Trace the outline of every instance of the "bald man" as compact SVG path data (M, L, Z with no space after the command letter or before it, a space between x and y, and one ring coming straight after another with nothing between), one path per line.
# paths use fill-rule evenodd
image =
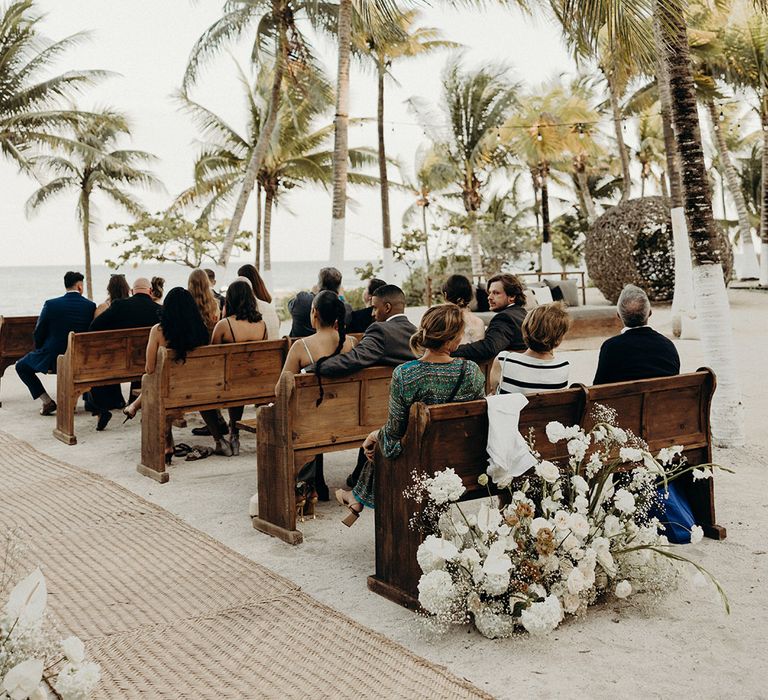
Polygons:
M162 307L150 298L151 284L149 279L141 277L136 279L133 285L131 297L114 301L106 310L92 321L89 330L94 331L116 330L130 328L150 327L158 323ZM94 388L86 398L90 409L99 416L96 428L99 432L104 429L111 418L110 409L123 407L125 403L119 384Z

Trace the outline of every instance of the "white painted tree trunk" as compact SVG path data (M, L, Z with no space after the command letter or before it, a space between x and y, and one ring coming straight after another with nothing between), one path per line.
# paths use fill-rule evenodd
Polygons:
M345 217L338 218L334 217L332 220L330 248L330 265L340 270L343 268L344 256L345 230Z
M692 262L684 210L682 207L673 207L671 211L675 267L675 281L672 306L672 328L674 337L681 337L684 330L687 338L692 338L698 337L695 321L696 313L694 306Z
M761 246L760 267L760 273L759 280L761 286L768 286L768 243L763 242Z
M739 262L737 275L739 279L758 279L760 275L760 265L750 232L748 236L741 236L741 249L739 253Z
M394 275L394 265L392 248L383 248L382 265L382 278L389 284L395 284Z
M541 272L548 273L554 272L556 268L552 250L552 243L551 242L542 243L540 251L541 263Z
M697 265L693 271L694 287L696 294L705 362L717 374L717 387L713 400L711 412L711 426L714 444L724 447L736 447L744 444L743 421L741 395L738 381L729 302L721 264Z

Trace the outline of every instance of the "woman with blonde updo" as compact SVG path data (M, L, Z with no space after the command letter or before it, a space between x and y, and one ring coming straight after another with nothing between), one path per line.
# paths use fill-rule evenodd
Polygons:
M475 362L452 357L451 353L461 344L465 324L462 310L455 304L445 304L428 309L423 316L419 328L411 339L411 347L419 358L396 367L392 375L387 423L380 430L372 432L366 439L363 446L369 461L364 468L353 491L336 490L336 499L350 511L342 522L350 527L357 519L364 506L374 508L374 472L372 459L377 442L386 458L397 458L401 452L401 439L405 435L411 405L417 402L433 404L469 401L484 397L485 377Z
M443 295L447 302L455 304L461 308L465 324L465 327L461 344L471 343L485 338L485 325L482 319L477 316L468 308L474 297L474 290L468 278L457 274L449 277L444 284L442 289Z
M199 310L210 336L214 329L220 318L220 305L213 294L209 279L204 270L200 269L193 270L188 279L188 290L192 296Z

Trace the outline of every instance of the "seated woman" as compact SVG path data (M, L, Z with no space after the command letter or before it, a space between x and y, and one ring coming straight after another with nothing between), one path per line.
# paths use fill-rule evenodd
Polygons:
M267 339L274 340L279 339L280 335L280 322L270 292L269 292L263 279L254 265L246 264L239 268L237 274L249 280L253 293L256 298L258 311L262 316L267 328Z
M350 527L357 519L364 506L374 508L374 469L372 460L376 444L380 444L383 455L388 458L397 458L401 452L401 439L405 435L411 406L417 402L433 404L469 401L484 398L485 377L475 362L459 358L452 358L451 353L461 344L464 331L464 317L461 309L452 303L430 308L424 315L417 332L411 339L411 348L420 358L394 368L391 382L388 417L384 427L368 436L363 445L368 460L353 491L336 490L336 498L341 504L347 506L350 512L342 521Z
M202 269L195 269L190 274L188 280L188 290L192 296L200 312L202 318L211 335L221 316L220 307L213 293L208 276Z
M185 289L176 286L168 294L163 305L160 322L151 328L146 351L145 374L154 374L159 348L164 347L175 350L176 362L185 362L187 353L198 347L208 344L209 340L208 331L192 295ZM126 421L134 417L141 405L141 396L125 408ZM173 448L172 436L168 425L166 437L166 463L170 464Z
M526 315L521 327L523 339L528 348L524 353L502 351L494 362L491 372L491 386L496 386L496 394L518 393L529 394L567 388L570 364L567 360L559 360L555 358L554 351L560 344L570 326L571 321L565 306L561 301L537 306Z
M316 372L326 360L341 353L346 353L357 344L354 338L346 336L346 306L335 292L324 290L313 297L310 314L310 322L315 331L313 335L298 340L292 344L282 370L296 374L309 365L316 364ZM318 491L324 500L328 500L328 489L324 481L322 453L302 467L297 479L300 485L297 495L297 506L303 514L304 504L309 500L313 505L318 499ZM318 405L323 401L324 393L321 375L317 372L319 391Z
M130 297L131 293L130 287L123 274L112 274L108 283L107 290L107 296L106 300L97 306L93 318L97 317L110 307L111 303L117 300Z
M469 307L474 297L474 291L469 280L464 275L452 275L445 282L442 291L447 302L457 305L462 311L465 327L461 345L484 339L485 335L485 323L471 311Z
M224 309L225 317L217 323L214 329L211 345L264 340L268 337L266 325L256 306L256 300L249 282L245 279L234 281L227 289ZM214 409L200 412L216 443L214 454L230 456L239 454L239 433L236 426L243 414L244 406L229 407L229 440L225 439L219 425L218 411Z
M162 304L162 298L164 293L164 289L165 279L159 276L155 276L151 278L151 288L150 295L152 299L155 303Z

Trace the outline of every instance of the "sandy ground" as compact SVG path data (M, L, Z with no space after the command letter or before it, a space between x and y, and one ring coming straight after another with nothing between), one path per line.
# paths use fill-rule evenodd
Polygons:
M768 697L768 616L765 605L768 576L768 545L761 526L768 526L768 383L766 377L768 338L768 294L731 290L731 299L743 393L747 444L744 448L715 451L716 462L736 468L736 475L721 474L716 481L718 523L728 528L728 539L680 548L717 576L729 594L732 614L726 615L711 588L694 588L686 570L680 575L678 588L662 598L638 595L624 602L593 607L586 617L568 622L543 641L525 636L493 642L463 629L435 639L425 634L416 615L368 591L365 578L374 571L373 520L369 512L349 531L339 522L343 510L334 503L319 504L318 519L302 525L306 542L296 548L252 530L248 516L248 500L255 491L255 438L245 434L239 459L214 457L193 464L175 460L170 482L162 486L136 472L140 439L139 420L121 426L117 415L104 433L95 433L95 419L79 410L76 421L79 445L69 447L52 438L53 419L42 418L11 368L3 378L0 427L26 440L42 451L105 476L165 508L234 549L296 582L308 593L503 699L528 695L545 698L669 697L750 698ZM572 363L572 381L591 381L600 341L592 340L561 351ZM327 455L326 472L330 487L341 486L354 461L354 452ZM677 341L685 372L705 364L699 341ZM657 330L670 333L669 308L657 308L652 320ZM176 441L194 441L188 430L177 430ZM55 379L44 379L53 395Z

